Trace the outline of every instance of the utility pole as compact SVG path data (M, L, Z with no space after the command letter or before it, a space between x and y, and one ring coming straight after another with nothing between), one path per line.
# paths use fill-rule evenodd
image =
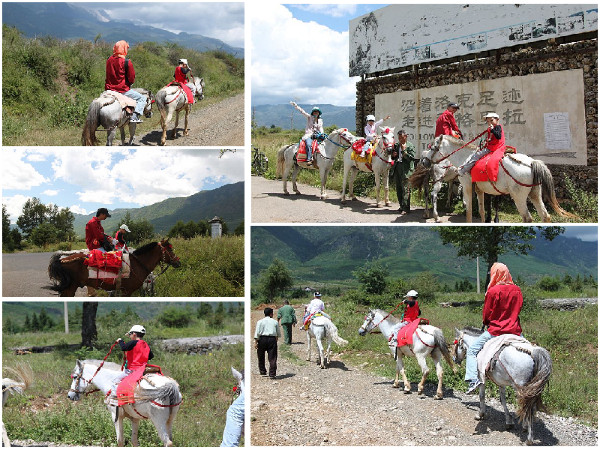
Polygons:
M64 318L65 334L69 334L68 312L68 302L66 301L64 301Z
M476 258L477 266L477 294L480 294L481 289L480 288L480 278L479 261L479 257Z

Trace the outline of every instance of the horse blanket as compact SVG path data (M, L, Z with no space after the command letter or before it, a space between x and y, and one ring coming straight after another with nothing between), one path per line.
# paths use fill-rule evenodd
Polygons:
M129 254L120 251L108 252L103 252L97 249L93 249L84 261L84 264L88 266L88 274L89 278L100 279L105 282L114 283L120 272L123 278L128 278L130 274Z
M306 143L304 140L301 140L299 144L298 149L296 153L296 161L299 162L304 162L307 160ZM311 149L312 147L312 151L313 155L318 149L318 143L316 139L313 139Z
M100 97L108 98L108 99L112 98L120 103L122 109L130 108L133 110L136 106L136 101L118 92L110 90L107 90L102 93ZM105 106L113 102L111 101L110 103L106 103Z
M522 348L527 352L533 351L533 345L528 340L521 336L510 334L505 334L493 338L486 342L481 350L477 355L477 363L480 380L485 382L485 374L490 367L490 366L504 348L506 346L513 345L518 348Z
M430 322L426 319L419 318L419 319L413 321L402 327L397 333L395 339L397 347L400 347L406 345L411 345L413 342L413 337L419 325L426 324Z
M172 86L170 85L178 86L182 89L186 96L189 104L193 104L194 103L194 99L193 94L190 88L184 83L180 83L175 81L171 81L170 83L165 86L165 87Z
M372 163L372 158L375 152L376 141L372 143L370 149L366 152L364 157L361 157L360 155L364 146L366 143L366 139L361 138L356 141L351 145L353 150L351 154L351 160L364 163L370 167Z

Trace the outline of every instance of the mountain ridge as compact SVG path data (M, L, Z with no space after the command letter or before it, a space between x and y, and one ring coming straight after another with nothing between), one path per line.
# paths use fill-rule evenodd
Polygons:
M293 116L293 129L304 129L306 119L289 104L265 105L257 105L252 107L253 119L257 126L271 127L272 125L286 129L290 129L291 121ZM342 128L346 128L351 131L356 129L355 106L340 106L329 104L299 104L304 110L310 112L311 108L317 105L321 109L325 127L333 125Z

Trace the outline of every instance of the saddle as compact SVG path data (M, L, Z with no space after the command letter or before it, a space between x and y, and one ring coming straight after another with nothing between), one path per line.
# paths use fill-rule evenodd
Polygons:
M103 252L97 249L93 249L86 257L83 262L88 268L88 278L94 279L111 284L115 284L118 278L128 278L130 274L129 254L121 251Z
M306 162L307 160L306 142L304 140L300 140L297 152L296 153L296 161L299 162ZM313 139L311 147L313 156L316 152L317 152L319 147L317 146L319 145L316 139Z
M177 86L181 88L184 92L186 95L189 104L193 104L194 103L194 99L193 94L191 90L187 84L178 82L176 81L172 81L165 87L172 86Z
M516 153L516 149L513 147L506 146L504 152L500 151L496 151L492 152L478 160L471 170L471 177L473 182L483 182L488 181L497 182L498 176L500 162L506 154L512 154Z
M397 333L390 336L390 344L395 343L397 347L401 347L407 345L412 345L413 341L413 337L415 332L420 325L425 325L429 324L429 319L420 318L413 321L401 328Z
M509 334L505 334L493 338L487 341L481 350L477 355L477 364L479 375L481 380L484 381L486 373L494 368L495 364L498 362L500 353L508 346L513 346L518 350L530 354L533 349L533 345L526 339L520 336Z
M118 92L110 90L106 90L95 100L102 104L102 107L107 106L117 101L120 103L122 109L126 111L128 114L132 114L134 112L136 105L136 101Z
M351 160L364 163L370 166L372 163L372 158L375 153L375 149L378 143L378 139L372 142L371 141L371 146L367 152L366 152L364 157L360 156L363 148L367 142L365 138L360 138L351 145L353 150L351 154Z

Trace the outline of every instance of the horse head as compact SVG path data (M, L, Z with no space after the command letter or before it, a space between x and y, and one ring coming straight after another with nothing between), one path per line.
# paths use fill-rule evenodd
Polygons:
M72 383L68 393L68 398L73 401L78 401L83 393L85 393L89 385L88 381L84 379L83 370L84 372L84 365L82 361L76 360L76 365L71 375Z
M244 375L238 371L233 367L231 367L232 373L237 382L237 387L239 390L238 394L239 393L243 393L244 391L245 386L244 379Z
M152 106L154 102L154 97L151 91L147 91L146 98L146 105L145 105L143 113L144 117L149 118L153 117L152 116Z
M358 332L360 336L364 336L370 331L374 328L375 311L371 310L370 310L365 317L365 319L362 325L359 329Z
M452 350L451 352L453 361L459 366L466 357L468 347L464 340L464 332L455 328L455 340L453 341Z
M442 138L442 134L434 139L433 143L429 144L427 150L422 152L421 157L420 163L422 163L425 168L430 169L431 165L437 163L433 160L434 156L440 149Z
M167 238L159 242L159 246L161 249L162 254L161 257L161 261L176 268L180 268L181 264L179 257L177 257L173 251L173 246L169 243Z
M204 89L205 83L203 78L201 78L195 77L193 82L196 89L196 93L195 94L198 99L199 100L203 100L204 96Z
M383 151L386 156L390 154L392 150L395 143L394 128L386 127L379 127L381 132L381 138L380 142Z

